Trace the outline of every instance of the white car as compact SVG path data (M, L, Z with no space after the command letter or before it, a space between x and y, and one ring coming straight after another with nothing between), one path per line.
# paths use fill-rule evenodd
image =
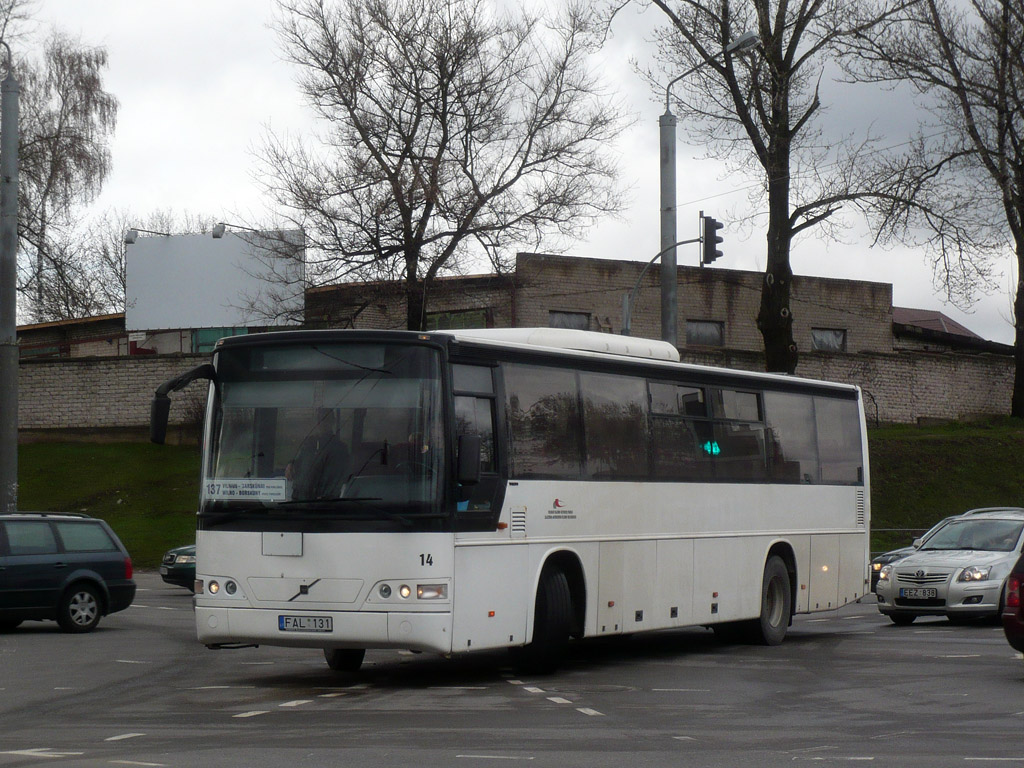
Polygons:
M918 616L943 615L952 621L996 617L1001 613L1004 582L1024 547L1024 509L1008 507L974 511L949 521L925 540L915 552L896 562L882 567L876 589L879 611L898 625L911 624Z

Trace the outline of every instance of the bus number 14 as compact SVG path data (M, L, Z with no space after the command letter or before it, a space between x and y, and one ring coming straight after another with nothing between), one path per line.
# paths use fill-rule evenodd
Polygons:
M421 563L421 566L433 566L433 559L432 554L428 553L426 554L421 554L419 555Z

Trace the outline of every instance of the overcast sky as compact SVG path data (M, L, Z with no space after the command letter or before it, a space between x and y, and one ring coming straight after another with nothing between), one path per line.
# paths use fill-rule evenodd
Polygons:
M113 171L95 208L125 208L142 217L155 210L189 213L236 222L257 221L266 212L254 174L254 154L268 125L278 132L303 133L311 124L293 82L293 70L283 59L270 24L274 14L273 0L41 0L34 18L43 25L56 25L88 44L105 46L110 57L104 85L121 103L113 144ZM658 115L664 110L634 73L629 57L643 58L648 49L642 28L657 19L649 9L646 20L627 16L617 23L603 57L606 74L639 119L618 145L624 176L631 189L631 204L621 220L611 220L593 229L587 240L567 250L568 255L648 261L659 249L658 178ZM997 292L983 297L968 314L944 303L933 287L931 273L923 253L904 249L869 249L870 239L855 226L840 245L804 237L794 247L792 262L795 273L892 283L895 306L940 310L985 338L1006 343L1013 342L1009 254ZM763 227L733 227L729 222L749 214L745 178L724 179L719 165L702 159L703 149L680 144L678 151L678 229L680 239L697 236L700 209L726 222L724 255L715 267L763 271L765 246ZM882 120L891 132L894 145L906 137L900 132L914 120L911 112L900 113L872 93L869 98L847 97L831 107L828 119L837 124ZM697 245L679 247L679 264L698 264Z

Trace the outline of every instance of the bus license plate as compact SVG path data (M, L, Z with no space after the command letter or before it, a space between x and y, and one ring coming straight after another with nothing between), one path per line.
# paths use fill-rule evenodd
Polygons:
M937 590L934 588L900 588L900 598L913 600L918 599L933 599L937 597Z
M333 621L331 616L301 616L279 615L279 630L284 631L323 632L333 632Z

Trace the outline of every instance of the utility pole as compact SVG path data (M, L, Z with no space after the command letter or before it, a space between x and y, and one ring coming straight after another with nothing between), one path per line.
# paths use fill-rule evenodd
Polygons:
M661 264L661 313L662 339L678 348L677 329L677 286L678 276L675 246L676 240L676 134L677 118L670 111L670 93L672 85L691 74L720 56L741 55L752 50L761 43L755 32L747 32L725 46L722 51L671 80L665 88L665 113L659 117L660 153L660 246L663 256Z
M19 357L16 326L16 264L18 244L18 208L19 84L14 76L12 56L8 44L0 42L6 53L6 71L0 86L0 513L16 512L17 505L18 472L17 461L18 407L18 375Z

